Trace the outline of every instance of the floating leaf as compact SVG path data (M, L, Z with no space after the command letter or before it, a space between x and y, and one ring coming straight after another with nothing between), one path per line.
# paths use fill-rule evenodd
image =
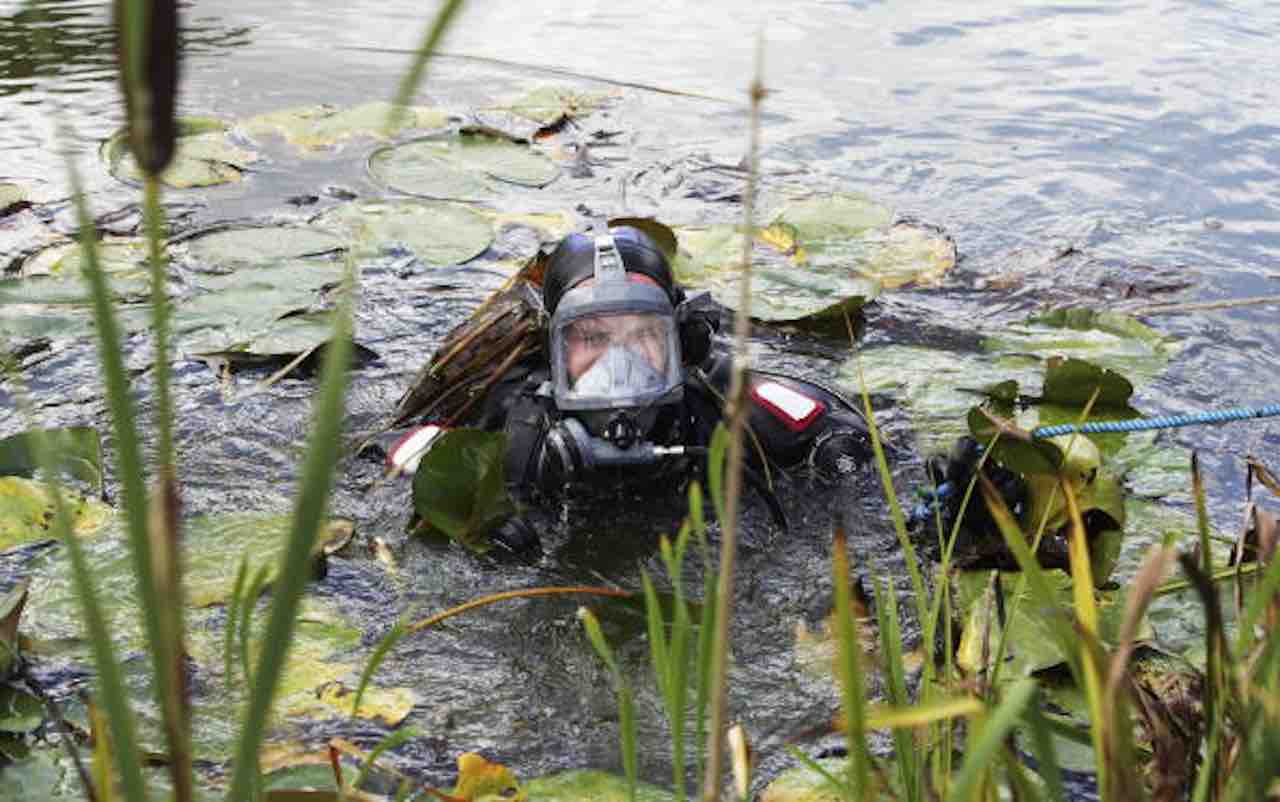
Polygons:
M101 439L97 430L91 427L67 427L43 430L45 446L55 465L75 477L100 487L102 483L102 454ZM33 450L32 433L23 433L0 440L0 475L34 476L37 466Z
M437 530L474 550L484 550L488 545L480 540L490 526L513 512L503 479L503 464L507 442L505 433L454 428L441 436L424 456L414 477L413 496L415 510L422 519Z
M1028 587L1020 597L1016 595L1020 573L1000 572L1000 579L1008 625L1005 660L1000 673L1001 683L1010 682L1030 674L1063 664L1067 659L1053 633L1052 616L1073 616L1072 578L1066 572L1054 569L1043 572L1058 602L1053 609L1044 609L1037 604L1035 595ZM983 662L983 654L993 660L1001 635L991 571L956 572L953 578L956 609L963 628L957 654L957 665L968 673L975 674L988 668ZM1118 634L1124 615L1124 597L1119 591L1094 591L1099 605L1099 637L1106 643L1112 643ZM1144 621L1138 635L1139 640L1152 637L1151 626Z
M444 137L431 137L380 149L370 156L369 167L371 174L387 187L408 194L443 200L487 200L504 191L504 184L536 188L546 186L558 176L560 170L549 158L539 151L507 139L483 134L458 134Z
M194 268L222 272L237 270L247 267L267 266L314 257L332 256L345 250L346 242L343 238L323 230L293 226L254 226L225 228L208 231L183 240L179 249Z
M828 269L794 265L788 252L778 251L776 238L754 239L752 290L749 313L753 318L767 322L842 321L844 312L855 316L859 307L879 294L879 283L854 274L845 267ZM692 288L707 289L718 302L734 310L740 304L740 282L742 259L742 236L740 227L723 225L704 228L680 228L675 231L681 245L672 266L678 281Z
M388 132L385 127L394 105L384 101L376 101L341 110L327 104L287 109L255 116L239 122L236 128L250 136L280 135L292 145L309 149L320 149L338 144L350 138L369 137L383 139L410 129L435 129L449 125L450 115L442 110L424 107L402 107L396 117L396 127Z
M0 213L3 213L12 207L27 200L27 194L24 188L16 184L8 182L0 182Z
M777 214L769 228L776 240L791 242L783 249L795 255L795 262L815 267L842 268L875 280L888 289L910 284L935 285L956 263L955 243L937 228L908 221L892 224L893 214L889 209L863 196L855 194L833 194L789 203Z
M45 483L17 476L0 476L0 552L21 544L51 539L56 536L53 530L54 506L50 488ZM82 498L65 489L63 493L71 515L71 527L74 534L82 537L97 534L113 515L112 510L101 503Z
M62 753L57 749L51 748L31 751L3 769L6 797L15 800L47 800L59 798L58 790L65 787L69 770L59 762ZM76 782L77 794L79 787L78 779Z
M317 697L317 701L331 708L342 716L354 716L365 719L377 719L390 727L398 726L409 714L417 702L417 696L412 690L405 688L367 688L361 699L359 710L351 709L356 697L354 690L339 682L333 682L322 687Z
M1169 360L1179 349L1177 343L1135 320L1119 313L1072 309L1063 309L1032 317L1022 323L1010 324L984 341L983 348L989 352L1000 354L1074 357L1121 374L1132 383L1140 383L1152 379L1163 371Z
M0 683L7 678L20 656L20 652L18 634L21 616L28 597L28 581L22 581L10 589L4 596L0 597ZM4 686L0 684L0 694L4 693Z
M530 141L541 135L555 130L566 121L588 115L604 104L609 97L609 93L580 93L566 87L541 86L512 101L478 109L474 116L479 123L487 128L501 131L508 136L524 141Z
M147 261L149 257L147 241L137 238L117 238L107 237L97 244L98 265L102 272L116 278L139 279L148 277ZM22 272L24 276L48 275L79 283L83 281L83 271L86 265L81 245L77 242L66 242L44 249L23 261Z
M362 254L376 254L387 251L404 250L413 254L429 267L441 267L461 264L485 252L493 240L493 224L481 214L467 207L456 204L403 201L399 202L374 202L345 205L324 216L318 225L327 225L346 231Z
M37 697L11 686L0 685L0 732L19 734L30 733L40 726L44 718L44 706Z
M766 786L759 796L759 802L840 802L847 797L840 789L832 785L831 778L848 778L849 770L847 759L823 758L813 762L822 772L809 765L800 765L781 773Z
M159 178L165 185L177 189L211 186L239 181L246 166L257 159L255 154L234 144L229 136L230 126L218 120L203 118L180 118L178 122L177 153ZM145 177L129 150L127 134L123 130L116 133L103 144L100 153L110 173L118 179L129 182L141 182Z
M325 341L331 332L322 332L314 317L292 322L290 316L297 316L320 304L319 288L340 282L344 268L335 262L308 261L275 267L201 278L208 291L185 301L175 309L173 324L182 351L188 354L206 354L228 352L249 352L252 343L267 343L275 332L301 351ZM275 349L277 353L292 353L283 349ZM315 335L304 339L304 334Z
M477 753L463 753L457 759L458 777L451 795L456 798L473 802L499 802L499 800L511 800L511 802L524 802L528 797L528 793L521 788L515 775L510 769L503 765L489 761Z

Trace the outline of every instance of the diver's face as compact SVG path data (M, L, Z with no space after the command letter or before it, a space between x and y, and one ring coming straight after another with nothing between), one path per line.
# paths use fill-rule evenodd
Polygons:
M666 373L668 352L667 329L662 318L656 314L638 313L594 316L580 319L571 324L565 331L566 363L571 385L587 371L612 347L619 346L642 358L659 376Z

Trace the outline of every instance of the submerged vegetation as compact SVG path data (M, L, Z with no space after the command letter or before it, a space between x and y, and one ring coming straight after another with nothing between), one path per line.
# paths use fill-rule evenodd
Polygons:
M35 730L58 731L76 770L74 792L90 799L380 799L689 799L688 777L702 775L701 799L758 792L762 800L1070 799L1249 800L1274 797L1279 769L1275 701L1280 690L1280 571L1275 560L1276 518L1253 500L1253 477L1267 494L1280 489L1263 461L1251 460L1245 525L1227 562L1208 523L1198 469L1168 471L1189 478L1197 519L1160 523L1120 482L1169 484L1167 476L1131 478L1170 456L1142 436L1034 438L1037 424L1136 417L1130 381L1157 375L1176 346L1125 315L1061 306L981 344L1000 370L1000 384L972 388L974 369L923 360L907 346L855 354L842 378L862 389L881 481L913 592L903 611L894 588L853 558L842 530L831 539L833 609L823 641L842 704L821 727L846 734L844 755L815 759L797 750L795 771L754 781L748 736L730 727L726 707L742 434L739 416L713 440L706 493L721 529L718 558L696 484L683 527L659 546L666 584L640 572L639 589L560 587L508 591L392 629L363 666L346 657L362 630L303 587L352 541L352 522L328 516L328 495L343 440L343 396L355 355L351 306L358 255L393 246L427 265L457 265L491 249L504 214L455 202L550 185L564 168L529 143L608 99L553 91L480 111L480 125L454 127L450 112L409 105L427 60L462 3L445 2L396 100L344 110L315 106L231 122L175 118L177 3L119 1L116 10L128 127L101 148L109 172L144 189L146 237L101 238L81 196L78 245L53 238L14 260L21 278L1 281L0 362L16 384L27 352L8 343L69 326L96 333L110 402L119 511L99 501L105 483L101 438L92 428L37 429L0 441L0 551L60 541L44 568L0 598L0 756L26 799L65 793L48 757L27 743ZM634 686L590 604L578 616L617 693L622 777L582 770L521 782L508 768L464 752L452 790L426 788L378 760L421 734L400 726L418 699L413 689L377 685L380 661L403 638L490 603L547 595L630 598L641 606L657 694L669 728L671 789L640 783ZM885 288L938 281L956 262L954 243L933 228L902 222L873 201L843 193L792 198L779 191L769 223L755 225L756 169L748 170L745 223L668 228L681 281L708 289L738 316L737 353L745 356L748 321L827 330L847 322ZM266 363L288 372L308 356L323 355L303 473L292 516L185 517L168 372L174 351L225 366ZM357 137L392 139L369 155L369 173L389 189L428 199L342 204L304 225L223 227L166 240L160 191L240 180L262 141L275 136L305 153ZM979 468L959 494L954 524L937 508L911 533L883 447L869 393L891 389L923 418L938 447L967 432L985 445ZM494 438L456 431L416 476L414 500L433 527L468 546L506 503ZM276 721L311 710L382 721L392 733L368 753L335 737L321 757L270 743ZM1202 666L1176 658L1147 641L1147 612L1174 594L1192 594L1204 615ZM72 712L44 693L30 666L87 642L98 684L91 700ZM143 438L122 339L137 329L151 332L154 438ZM1001 469L1027 481L1030 502L1013 510L989 477ZM572 226L566 215L543 211L523 216L554 237ZM1160 543L1138 556L1125 533L1160 527ZM959 524L969 506L985 509L993 528L969 533ZM208 704L192 676L226 686L230 699ZM0 212L27 202L19 187L0 184ZM698 594L686 586L691 547L704 571ZM193 293L175 291L169 271L181 268ZM764 89L753 85L753 141ZM318 292L334 289L328 309L312 310ZM147 654L148 666L119 658L122 652ZM120 605L141 616L137 622L110 614ZM869 595L855 574L872 576Z

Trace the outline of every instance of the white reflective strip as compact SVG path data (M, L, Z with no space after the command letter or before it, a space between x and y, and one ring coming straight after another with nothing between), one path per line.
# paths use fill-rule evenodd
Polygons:
M398 472L411 475L415 473L423 457L437 437L445 431L440 426L428 425L420 428L403 438L394 446L387 458L388 463Z
M798 423L805 420L816 411L819 405L817 401L793 389L775 382L763 382L752 388L758 397L772 405Z

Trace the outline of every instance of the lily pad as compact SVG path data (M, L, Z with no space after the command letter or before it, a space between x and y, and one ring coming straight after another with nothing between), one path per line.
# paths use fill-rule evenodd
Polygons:
M574 770L532 779L525 784L524 788L529 798L538 802L626 802L630 799L625 778L597 770ZM636 802L673 802L674 794L651 784L640 782L637 786L635 798Z
M999 573L1009 631L1006 639L1005 661L999 673L1002 684L1062 664L1067 660L1050 625L1053 617L1073 616L1072 578L1061 570L1051 570L1044 573L1055 596L1056 606L1052 609L1043 609L1028 586L1020 596L1016 593L1020 575L1014 571ZM993 584L993 571L958 572L954 575L956 608L962 628L961 640L957 650L957 665L971 675L990 668L983 660L984 651L990 661L994 657L1001 635ZM1103 643L1114 644L1124 617L1124 595L1118 591L1095 591L1099 615L1098 634ZM1138 640L1149 639L1154 635L1145 619L1139 628Z
M183 118L178 121L177 149L172 160L160 177L161 182L170 188L181 189L212 186L239 181L245 168L257 159L256 154L235 144L230 137L230 126L218 120L206 118ZM110 137L100 149L100 154L111 174L121 181L140 183L146 178L129 149L127 132L122 129Z
M759 802L840 802L846 798L840 790L832 785L828 777L807 765L802 764L780 774L768 784L759 797ZM849 772L847 759L823 758L815 761L830 777L847 777Z
M493 224L477 211L457 204L402 201L398 202L372 202L345 205L324 216L317 224L328 226L347 233L355 242L355 248L360 254L369 255L398 250L410 252L429 267L441 267L461 264L485 252L493 240Z
M38 698L15 687L0 685L0 733L26 734L34 731L43 721L45 708Z
M266 266L315 257L326 257L341 253L347 247L345 239L329 232L310 228L291 226L222 227L183 240L179 247L190 265L199 269L226 272L249 267Z
M487 128L498 130L511 137L524 141L530 141L538 137L552 132L567 121L588 115L604 104L610 95L602 92L577 92L566 87L540 86L516 99L477 110L474 115L477 122Z
M454 428L441 436L424 456L414 476L413 487L414 508L418 515L432 527L468 547L482 552L489 544L481 539L489 527L512 513L514 508L507 494L503 476L507 437L504 433Z
M300 353L325 341L333 332L319 323L323 318L303 314L322 304L318 288L341 281L343 265L331 262L309 261L281 266L203 278L207 291L185 301L174 310L173 325L181 350L189 355L231 352L255 353L254 348L265 348L273 356L289 353Z
M61 752L52 748L32 751L3 769L6 795L13 800L46 800L58 798L75 798L83 796L77 777L74 791L66 788L67 775L72 771L60 762Z
M488 200L510 189L511 185L535 188L546 186L558 176L559 168L542 152L504 138L481 134L461 134L430 137L376 150L369 158L369 170L376 179L391 189L411 195L444 200Z
M1176 342L1139 322L1121 313L1073 309L1062 309L1029 318L1025 322L1012 324L986 339L983 346L988 352L1009 355L1035 355L1042 358L1057 356L1080 359L1121 374L1132 383L1141 384L1154 378L1162 372L1169 361L1181 348Z
M856 315L861 306L879 294L880 286L877 281L860 276L843 266L833 268L800 266L777 238L760 231L753 239L753 275L749 313L752 318L767 322L788 323L813 322L842 319L844 314ZM740 227L724 225L704 228L677 228L679 251L672 266L678 281L692 288L707 289L718 302L734 310L739 308L743 239Z
M148 258L149 254L147 241L137 238L106 238L97 244L98 265L103 272L116 278L142 279L149 276ZM22 266L23 276L47 275L78 282L82 281L86 260L79 242L66 242L44 249L25 260Z
M5 213L9 208L14 206L27 200L27 194L24 188L19 185L8 182L0 182L0 214Z
M43 430L45 445L54 463L62 470L84 481L92 483L100 489L102 484L102 454L101 439L97 430L91 427L67 427ZM33 476L37 468L31 432L0 439L0 475Z
M401 107L395 127L388 131L386 127L394 105L384 101L376 101L345 109L340 109L326 104L295 108L254 116L238 123L237 128L250 136L280 135L292 145L312 150L330 147L352 138L365 137L385 138L410 129L433 129L445 127L450 123L450 115L442 110L424 107Z
M44 483L18 476L0 476L0 551L22 544L46 540L56 537L54 529L54 506L50 488ZM72 532L81 537L97 534L113 516L112 509L98 502L82 498L64 488L63 496L69 507Z

